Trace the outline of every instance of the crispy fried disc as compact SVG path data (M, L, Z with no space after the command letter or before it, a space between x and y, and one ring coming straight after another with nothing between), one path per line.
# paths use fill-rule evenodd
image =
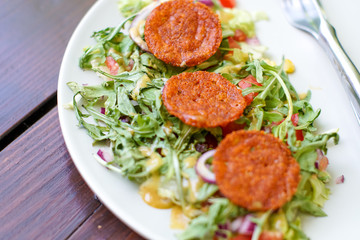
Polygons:
M211 127L222 126L239 118L246 106L245 100L240 89L219 74L201 71L191 73L185 72L170 78L166 83L163 92L162 98L165 106L169 112L179 118L187 124L197 127Z
M217 50L220 45L222 38L221 24L216 14L212 12L210 8L200 2L194 3L190 0L175 0L163 3L152 11L147 18L145 26L145 40L150 51L158 58L169 64L176 66L194 66L199 64L211 57Z
M300 179L300 168L298 163L292 156L290 151L285 144L271 134L268 134L262 131L254 131L239 130L228 135L222 140L217 149L213 161L213 170L221 193L230 199L234 203L252 211L263 211L271 209L276 209L280 207L290 200L295 193Z

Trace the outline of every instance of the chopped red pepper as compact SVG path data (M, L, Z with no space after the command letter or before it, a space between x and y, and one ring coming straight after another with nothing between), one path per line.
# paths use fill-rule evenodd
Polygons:
M294 114L293 114L291 118L291 120L294 126L297 126L298 125L299 115L298 113Z
M241 48L237 41L235 41L234 37L228 37L229 47L230 48L239 48L239 49Z
M304 139L303 131L301 130L296 130L296 134L295 132L296 136L296 139L301 141L305 140Z
M247 36L242 30L238 29L235 31L235 35L233 37L234 40L238 42L243 42L247 40Z
M251 75L248 76L240 81L238 84L238 85L241 89L245 89L252 86L253 85L262 86L262 84L258 83L255 77ZM255 92L251 93L247 94L249 95L244 96L244 97L246 101L247 105L250 105L255 97L259 94Z
M298 113L291 115L291 120L294 126L297 126L298 125L299 117L299 113ZM296 130L295 135L296 135L296 139L302 141L304 140L304 138L303 131L301 130ZM285 120L282 120L278 122L274 122L275 125L279 125Z
M117 75L118 73L119 68L119 64L115 61L113 57L109 56L105 58L107 59L106 60L105 62L110 71L110 74L113 75Z
M299 113L295 113L297 114L293 114L291 118L291 120L294 126L297 126L298 125L299 117ZM304 139L303 131L301 130L296 130L296 139L301 141L305 140Z
M235 237L231 238L231 240L251 240L252 237L248 235L238 235Z
M281 232L269 231L263 231L260 236L259 239L260 240L282 240L283 238L283 234ZM234 237L230 239L233 240L251 240L252 236L247 235L243 235L241 234Z
M234 8L236 5L236 0L220 0L221 3L223 7L230 8Z

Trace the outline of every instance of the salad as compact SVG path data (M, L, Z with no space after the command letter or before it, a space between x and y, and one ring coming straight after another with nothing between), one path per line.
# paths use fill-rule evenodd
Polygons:
M183 231L175 237L182 239L306 239L306 235L301 229L301 213L317 216L327 216L322 209L330 193L326 185L331 177L326 171L328 160L325 155L327 150L327 142L332 138L336 144L339 138L337 132L317 133L313 123L320 114L320 110L314 110L310 103L311 93L298 95L287 76L295 70L290 60L285 59L278 65L266 57L266 47L262 46L256 36L255 23L266 18L265 13L250 13L242 9L237 9L232 1L199 1L207 6L219 17L222 32L220 45L214 55L194 66L174 66L165 62L154 56L147 48L144 32L146 18L159 3L148 0L127 1L123 0L119 2L120 11L126 19L117 27L111 27L95 32L92 36L96 42L93 46L86 47L78 65L83 69L93 71L104 79L95 86L81 85L73 81L67 84L74 93L73 104L75 114L80 124L94 140L94 144L106 144L107 148L102 147L94 156L99 163L139 184L139 192L144 201L152 207L172 210L170 226ZM237 131L261 131L272 135L285 144L299 165L301 177L296 192L291 199L279 208L265 211L250 210L234 203L220 191L212 167L212 157L218 146L226 136ZM243 114L237 119L225 125L208 128L196 127L186 124L177 117L169 113L162 100L163 88L171 77L184 73L194 73L201 71L218 74L242 91L246 104Z

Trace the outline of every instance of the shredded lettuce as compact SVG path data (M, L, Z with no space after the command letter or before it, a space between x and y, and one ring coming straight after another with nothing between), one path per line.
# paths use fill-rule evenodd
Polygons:
M257 12L251 13L245 10L236 8L225 8L217 12L218 13L222 24L223 30L227 31L229 30L234 31L238 29L242 30L249 38L254 37L256 34L255 26L255 22L262 20L267 20L268 18L265 12Z
M120 11L124 17L128 17L138 12L145 7L151 3L152 3L152 0L119 0L118 3L118 7Z

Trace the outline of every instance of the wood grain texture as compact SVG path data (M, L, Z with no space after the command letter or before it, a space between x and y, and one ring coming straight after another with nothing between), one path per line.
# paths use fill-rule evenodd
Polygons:
M20 123L24 119L39 108L45 101L55 94L57 87L58 74L62 58L68 41L77 24L95 0L49 0L45 1L41 0L5 0L0 2L0 81L1 85L0 90L0 139Z
M102 205L99 209L97 209L93 215L75 232L68 240L85 239L93 240L102 239L110 239L133 240L143 240L143 238L136 233L131 230L114 216L113 214Z
M60 129L57 112L57 108L56 107L0 153L0 239L64 239L68 237L100 206L100 202L94 199L94 195L86 185L76 169L66 149Z

